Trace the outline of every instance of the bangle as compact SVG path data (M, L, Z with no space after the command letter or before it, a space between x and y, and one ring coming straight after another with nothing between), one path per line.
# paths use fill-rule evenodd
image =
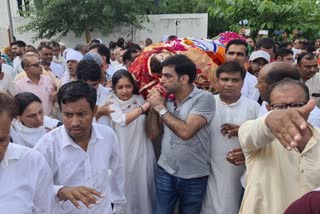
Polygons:
M139 107L144 115L145 111L142 106L139 106Z

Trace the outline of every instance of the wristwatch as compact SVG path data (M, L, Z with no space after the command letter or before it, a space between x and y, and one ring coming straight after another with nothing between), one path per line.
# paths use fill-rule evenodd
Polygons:
M168 109L167 108L163 108L163 109L159 111L159 116L161 117L167 113L168 111Z

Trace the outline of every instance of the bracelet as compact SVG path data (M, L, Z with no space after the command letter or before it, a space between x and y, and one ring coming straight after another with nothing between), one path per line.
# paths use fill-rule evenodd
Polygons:
M142 106L139 106L139 107L144 115L145 111Z

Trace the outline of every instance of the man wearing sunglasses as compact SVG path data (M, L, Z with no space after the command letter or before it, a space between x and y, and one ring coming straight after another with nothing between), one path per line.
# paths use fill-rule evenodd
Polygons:
M314 101L309 102L309 92L307 86L298 80L294 80L289 78L286 78L270 87L267 97L268 104L267 108L272 111L264 117L244 123L240 128L239 133L239 138L242 149L245 155L247 170L245 194L241 206L240 213L283 213L290 204L304 194L320 186L320 176L319 172L320 168L320 145L320 131L311 125L304 122L299 131L295 132L293 126L308 118L308 114L314 106ZM299 137L295 134L299 132Z
M35 53L27 53L22 60L21 64L23 69L26 73L26 77L19 80L15 84L16 88L16 94L24 92L30 92L35 94L41 99L45 115L48 116L51 114L53 103L55 100L55 90L56 88L52 79L48 76L42 74L42 67L38 55Z

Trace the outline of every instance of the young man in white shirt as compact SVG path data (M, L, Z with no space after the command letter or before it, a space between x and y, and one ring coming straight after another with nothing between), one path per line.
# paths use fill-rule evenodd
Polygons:
M226 48L225 59L226 62L232 61L236 61L240 63L243 67L247 59L247 44L246 42L241 40L235 39L236 40L232 40L227 44ZM247 97L256 101L258 100L260 95L258 90L254 87L257 83L257 78L253 75L248 72L246 72L246 73L243 86L241 91L242 95L246 96Z
M202 214L221 213L227 214L238 213L239 209L239 202L241 199L242 188L240 179L245 170L244 161L244 156L240 146L238 135L238 130L241 124L248 120L257 119L260 107L257 102L242 95L241 91L246 73L245 68L235 61L230 61L222 65L217 69L216 74L218 79L217 83L219 94L215 96L216 105L215 108L220 112L215 115L210 124L210 158L211 168L208 180L208 184L205 198L202 204Z
M124 170L122 156L116 135L111 128L103 125L96 124L92 124L96 109L96 100L97 94L96 90L87 83L83 81L73 81L62 86L58 93L58 101L64 125L46 134L40 139L36 149L44 154L52 170L54 181L54 188L57 198L62 201L53 213L88 213L90 208L92 213L112 213L111 202L114 203L113 213L123 213L124 208L126 201L124 194Z
M105 87L100 84L101 71L100 67L95 61L91 60L85 60L85 59L80 61L77 67L77 72L76 70L78 80L82 80L86 82L97 90L97 95L96 106L98 106L98 108L95 115L97 120L98 119L104 115L109 115L111 111L110 107L109 109L109 104L106 104L106 100L109 93L110 93L111 89Z
M50 214L55 203L52 185L53 185L51 170L44 158L39 152L17 144L9 143L10 139L10 128L16 106L15 103L14 98L9 95L4 93L0 93L0 176L0 182L1 186L0 197L0 209L1 213L48 213Z

